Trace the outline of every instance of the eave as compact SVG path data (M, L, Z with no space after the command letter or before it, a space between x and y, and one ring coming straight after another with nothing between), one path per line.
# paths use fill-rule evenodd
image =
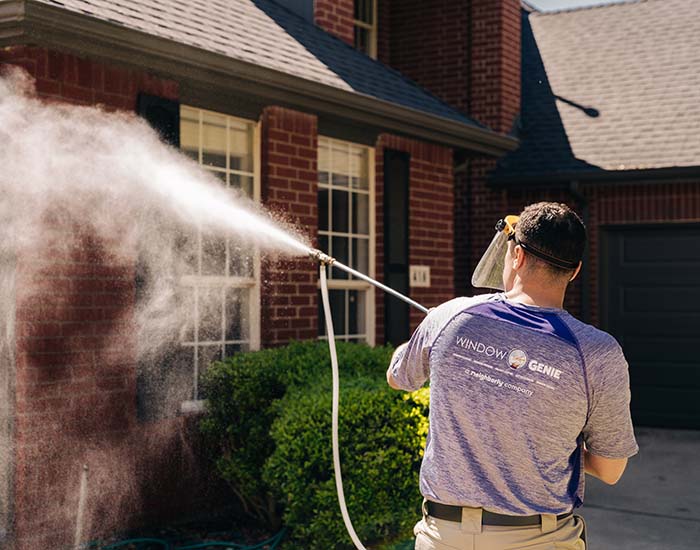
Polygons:
M686 166L682 167L665 167L646 169L614 170L602 170L559 172L544 172L539 174L517 175L507 177L495 175L490 178L489 184L495 187L503 188L524 187L556 187L569 186L572 182L591 185L622 184L651 184L663 182L671 183L676 182L680 183L700 180L700 166Z

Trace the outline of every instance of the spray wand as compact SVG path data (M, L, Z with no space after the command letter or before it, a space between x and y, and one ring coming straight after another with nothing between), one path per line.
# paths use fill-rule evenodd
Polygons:
M345 265L317 249L310 249L309 254L312 258L320 263L319 274L324 311L332 368L332 446L335 480L341 513L347 530L357 550L367 550L360 540L355 531L348 513L344 495L341 472L339 449L338 424L339 410L339 371L331 313L326 274L326 266L333 266L345 271L352 275L365 281L404 301L427 314L428 309L393 289Z
M410 305L425 313L429 310L420 304L395 290L366 275L351 268L319 250L313 248L308 250L311 258L321 263L322 266L327 265L335 267L344 271L379 288L385 292L390 294L404 301Z

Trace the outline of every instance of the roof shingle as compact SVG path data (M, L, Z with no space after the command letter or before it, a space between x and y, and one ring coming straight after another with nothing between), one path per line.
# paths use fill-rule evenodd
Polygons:
M186 2L177 0L34 0L41 3L58 7L128 28L222 55L332 87L390 102L479 128L483 126L449 106L396 71L370 58L271 0L191 0Z
M545 14L524 14L523 35L523 89L520 137L522 147L502 160L497 176L513 177L550 173L574 173L584 171L615 171L700 166L700 3L696 0L640 0L632 2Z

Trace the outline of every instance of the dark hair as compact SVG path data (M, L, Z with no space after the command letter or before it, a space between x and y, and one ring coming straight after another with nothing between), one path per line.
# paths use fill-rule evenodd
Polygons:
M528 246L566 263L577 264L582 259L586 241L586 229L580 217L565 204L550 202L540 202L525 207L515 228L515 234L517 241L524 243L526 252ZM558 275L571 274L572 269L561 267L536 257L534 253L530 256L546 266L551 273Z

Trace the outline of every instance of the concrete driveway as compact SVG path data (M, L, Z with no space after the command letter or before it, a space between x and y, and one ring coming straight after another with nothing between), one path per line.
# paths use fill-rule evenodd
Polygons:
M624 475L616 486L608 486L588 475L585 502L579 513L586 519L588 527L588 550L700 550L700 431L693 431L638 428L635 430L640 449L639 454L631 459Z

